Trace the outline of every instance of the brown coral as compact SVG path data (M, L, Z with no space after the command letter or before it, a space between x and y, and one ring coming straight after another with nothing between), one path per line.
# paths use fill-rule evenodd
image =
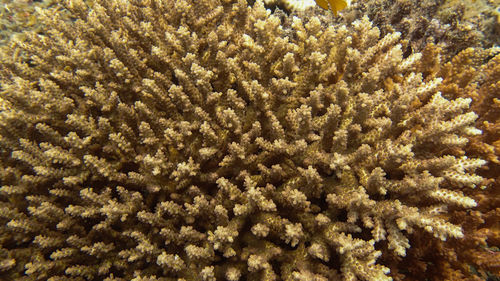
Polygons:
M426 80L418 70L421 53L404 56L399 33L390 33L382 38L366 17L348 26L323 26L318 18L278 17L265 10L261 0L250 8L245 1L96 1L90 9L82 0L70 0L63 2L77 20L66 22L53 10L40 11L46 30L41 34L30 33L26 42L19 42L1 51L0 148L0 231L1 277L25 280L174 280L339 280L389 280L387 267L375 263L383 250L403 257L410 246L408 234L420 230L442 240L464 236L461 227L446 220L446 208L471 208L477 203L461 191L482 184L483 178L473 172L486 161L460 155L469 137L480 133L473 125L478 115L468 110L471 99L444 97L438 90L443 81L441 77Z
M485 280L499 276L500 263L499 241L500 227L500 190L498 185L500 169L498 158L498 149L494 145L499 139L498 130L492 130L494 124L498 124L499 116L498 104L495 102L499 87L500 75L500 57L498 48L485 50L469 48L463 51L448 63L442 63L440 56L441 49L434 45L428 45L424 51L420 69L430 80L440 77L444 78L443 82L440 87L441 92L448 97L469 97L473 98L472 109L480 115L475 125L482 130L482 134L471 137L468 145L454 153L465 154L483 158L488 160L488 164L478 172L485 178L483 185L489 187L485 189L467 189L463 192L474 198L478 205L473 211L453 210L447 214L450 221L461 225L464 230L464 238L459 240L453 240L446 242L430 240L428 235L418 231L410 239L412 247L406 260L402 261L389 255L384 257L384 263L390 267L393 275L398 280L420 280L424 278L431 280ZM415 266L408 267L408 263Z
M377 0L353 0L351 5L342 13L342 18L336 21L341 22L351 22L362 16L367 15L380 30L384 34L396 31L403 33L403 38L409 41L408 47L414 51L420 52L430 43L438 44L443 48L441 52L447 61L462 51L471 47L480 47L487 48L500 45L500 33L497 10L500 3L498 0L424 0L420 1L402 0L389 1Z

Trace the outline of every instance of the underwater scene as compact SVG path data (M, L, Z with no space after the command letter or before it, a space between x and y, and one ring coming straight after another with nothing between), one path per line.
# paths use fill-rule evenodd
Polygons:
M500 281L500 0L38 0L0 0L0 280L47 281L246 281L391 281Z

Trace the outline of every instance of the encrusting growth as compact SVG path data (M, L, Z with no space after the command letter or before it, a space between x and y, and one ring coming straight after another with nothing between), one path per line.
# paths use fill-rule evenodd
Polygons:
M23 280L333 280L390 280L388 267L376 263L383 247L403 257L410 246L407 235L419 228L442 240L463 237L462 229L441 217L448 207L471 208L477 203L462 193L463 189L476 187L484 180L473 171L486 163L482 160L453 153L467 144L467 136L482 134L473 125L478 115L469 111L470 98L451 99L438 91L442 78L427 79L415 67L422 54L403 55L399 32L382 37L365 16L350 26L329 26L316 17L305 19L267 11L260 0L250 7L246 1L160 1L152 0L122 1L95 0L90 8L81 0L62 1L76 20L64 22L53 9L39 10L46 30L0 51L1 66L0 127L0 275L7 278Z

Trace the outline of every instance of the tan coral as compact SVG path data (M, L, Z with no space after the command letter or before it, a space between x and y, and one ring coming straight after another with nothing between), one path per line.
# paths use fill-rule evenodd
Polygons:
M498 123L498 112L495 98L498 92L498 82L500 78L500 57L498 48L484 50L470 48L463 51L450 62L442 63L439 55L440 49L434 45L428 45L424 51L420 69L425 72L429 80L439 77L444 78L439 90L448 97L469 97L473 100L471 106L480 117L476 120L476 127L481 130L481 134L469 136L469 143L461 149L451 151L459 155L473 155L488 160L487 164L477 173L484 177L482 184L487 189L463 189L462 192L473 198L477 206L474 211L454 210L446 214L450 221L460 224L464 231L464 238L460 240L452 240L447 242L433 241L429 242L429 237L418 231L411 236L412 248L409 253L408 261L396 261L391 257L387 256L383 258L385 263L390 265L393 274L398 280L403 279L397 272L406 269L405 263L409 262L417 264L426 262L428 264L419 266L417 270L411 271L404 276L405 280L419 280L424 276L446 280L484 280L489 275L498 276L499 258L497 249L500 245L499 235L500 231L498 206L500 201L498 182L499 178L498 150L493 146L498 139L498 131L489 129L490 124ZM469 165L463 162L456 164L462 167Z
M475 201L460 190L480 186L484 179L475 172L485 161L458 153L467 145L467 137L481 133L473 127L477 115L469 110L471 98L445 96L439 91L443 78L427 79L417 65L421 54L404 55L399 32L382 37L366 16L349 26L323 26L319 18L279 17L266 10L260 0L250 7L246 1L96 1L90 8L81 0L69 0L62 3L78 20L67 22L57 17L55 10L40 10L46 29L44 34L30 34L26 42L16 42L16 49L3 49L0 53L2 87L0 113L0 200L2 277L15 278L25 273L27 279L48 278L151 280L162 277L183 280L308 280L390 280L389 269L376 261L385 250L405 257L410 246L408 235L420 230L442 240L464 236L461 227L448 221L442 214L449 208L474 207ZM31 60L14 55L21 49Z

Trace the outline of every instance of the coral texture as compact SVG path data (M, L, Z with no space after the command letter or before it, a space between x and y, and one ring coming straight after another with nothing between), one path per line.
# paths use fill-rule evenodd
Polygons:
M443 49L442 53L449 59L463 50L470 47L491 47L500 45L500 0L423 0L419 1L403 0L386 1L382 0L352 0L346 9L341 11L340 15L332 18L337 23L350 23L366 15L373 21L373 25L378 27L383 35L397 31L403 33L403 39L410 41L408 47L419 53L429 42L441 45ZM314 9L308 9L315 6L310 4L309 0L302 1L298 0L267 0L266 3L273 3L289 12L304 13L309 15L319 13ZM332 17L327 13L323 13L327 16ZM296 2L305 4L296 4Z
M44 8L54 6L56 0L45 0L41 1L25 0L0 0L0 44L7 44L11 38L15 38L17 40L23 40L24 36L23 31L28 29L33 30L39 30L39 26L37 23L37 19L35 11L36 8Z
M443 53L448 59L469 47L492 47L500 44L500 16L498 8L500 4L500 0L424 0L420 1L402 0L390 1L374 0L366 1L353 1L352 5L344 13L344 17L348 22L354 20L362 15L366 15L373 20L373 24L381 29L382 34L398 31L404 34L404 39L410 40L410 47L419 52L430 42L440 44L443 48Z
M397 280L494 280L499 277L500 261L500 191L499 180L500 167L498 159L498 148L494 146L499 140L499 131L495 127L498 122L500 113L497 100L500 77L500 48L494 48L485 50L468 48L460 53L450 62L444 62L440 55L441 49L431 43L424 50L419 69L429 79L440 77L444 79L439 88L443 95L449 98L464 97L472 98L471 108L480 116L476 121L476 126L484 132L480 135L469 137L470 142L456 153L488 159L487 165L483 166L478 173L486 179L482 182L488 189L464 189L464 193L476 200L478 206L472 210L450 210L447 215L448 220L462 226L464 233L463 239L444 242L430 239L430 236L418 231L414 232L410 237L411 247L404 261L396 257L388 255L383 256L382 262L391 268L391 275Z
M1 65L0 128L0 277L23 280L376 280L390 280L388 267L375 263L383 250L403 257L410 246L408 235L420 230L441 240L464 237L460 226L447 221L446 208L473 208L477 203L461 191L484 183L483 177L473 172L486 161L461 154L469 137L481 134L473 125L478 116L469 110L470 98L449 98L438 92L443 77L424 78L420 52L404 56L398 32L383 36L365 17L348 26L327 26L315 17L305 19L270 13L259 0L251 8L246 1L177 1L143 0L132 1L96 0L90 9L82 0L63 1L75 20L67 22L53 9L39 11L45 30L0 52Z
M464 149L463 153L488 160L488 164L477 172L485 178L484 184L489 187L485 190L468 190L467 194L475 199L478 205L473 212L467 213L462 210L453 212L450 219L462 225L465 235L463 241L441 246L448 252L447 256L452 268L462 271L467 276L472 273L479 276L484 280L493 276L500 277L500 157L500 132L499 128L500 116L500 103L498 99L498 95L500 88L500 48L496 47L488 50L476 50L469 48L457 55L452 62L443 65L439 70L439 75L444 78L441 90L444 94L453 97L470 97L474 100L470 107L481 117L476 120L477 127L482 130L483 134L471 137L471 140ZM470 272L471 265L475 272Z

